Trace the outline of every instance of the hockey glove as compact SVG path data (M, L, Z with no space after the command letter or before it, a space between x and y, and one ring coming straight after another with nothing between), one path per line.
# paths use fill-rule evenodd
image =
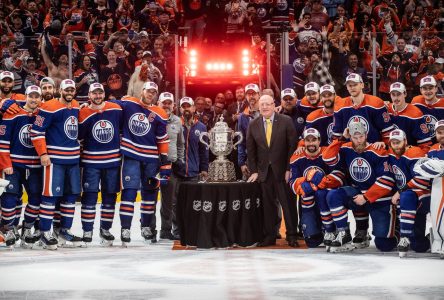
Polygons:
M3 115L6 112L10 114L16 114L20 111L20 107L21 106L17 105L16 101L9 99L4 101L0 109L0 111Z
M160 164L161 164L159 172L160 179L160 183L163 185L167 184L168 181L171 175L171 164L166 155L160 155Z
M425 177L428 178L435 178L440 177L444 175L444 161L442 160L426 158L422 158L424 159L419 159L416 163L413 170L420 175Z
M301 190L301 194L304 198L305 197L311 196L316 192L317 188L313 183L308 182L303 182L300 186Z
M319 170L315 168L311 168L307 173L306 177L307 181L311 182L312 183L316 186L317 186L320 184L324 177L324 174Z

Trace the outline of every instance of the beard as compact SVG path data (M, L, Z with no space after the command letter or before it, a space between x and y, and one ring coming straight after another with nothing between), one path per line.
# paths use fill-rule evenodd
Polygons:
M1 86L0 89L2 93L6 94L12 91L12 87L7 87Z
M190 120L192 117L193 115L194 114L189 111L184 111L183 114L184 118L188 120Z
M314 152L315 154L318 149L318 147L316 146L307 146L306 149L308 152L313 154Z
M353 144L353 148L357 153L361 153L365 150L366 146L366 143L362 143L364 144L357 145Z
M54 94L50 93L46 93L42 95L42 98L46 101L50 100L54 98Z
M396 150L392 148L393 152L397 155L400 156L404 154L406 150L406 149L404 146L403 148L397 149Z

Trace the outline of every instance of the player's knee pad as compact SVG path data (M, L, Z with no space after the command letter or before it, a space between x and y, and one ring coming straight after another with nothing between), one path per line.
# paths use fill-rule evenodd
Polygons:
M393 250L397 245L397 239L395 238L377 237L375 237L375 245L377 249L383 252L388 252Z
M32 193L34 194L29 194L28 197L28 202L30 205L39 206L41 201L41 196L42 198L41 194L36 194Z
M69 195L64 195L61 200L61 203L68 204L75 204L75 203L79 196L78 194L71 194Z
M19 203L19 198L17 195L10 193L3 193L1 196L1 207L4 208L14 208L14 210Z
M315 235L307 237L304 238L306 245L310 248L314 248L319 246L323 241L323 235L320 233Z
M421 253L428 251L430 248L430 241L427 237L423 236L416 236L409 241L411 242L410 246L413 251Z
M320 215L313 209L311 210L305 210L302 212L301 219L301 223L304 236L305 237L315 236L316 235L321 233L321 226Z
M95 192L84 192L82 195L81 201L82 205L87 206L95 206L97 202L98 194Z
M115 205L117 197L117 194L115 193L102 193L102 204L105 205Z
M123 189L122 192L122 201L135 201L135 200L137 196L137 189Z
M341 190L343 189L335 189L330 191L329 191L326 198L327 199L327 203L330 208L335 208L343 205L343 200L346 195L344 191Z

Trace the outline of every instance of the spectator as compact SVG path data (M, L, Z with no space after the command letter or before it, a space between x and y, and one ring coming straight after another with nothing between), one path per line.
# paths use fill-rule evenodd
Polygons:
M324 12L325 8L322 5L322 0L313 0L312 2L311 17L311 24L315 30L320 31L321 31L324 26L328 26L329 20L329 16Z
M76 99L80 104L84 103L88 101L88 97L89 87L91 84L99 81L99 77L96 70L93 67L91 58L87 55L85 55L80 57L78 68L74 73L74 80L76 83Z
M23 86L21 90L25 92L26 88L32 85L36 85L39 86L40 84L40 80L44 78L46 74L37 68L37 62L35 58L33 57L27 57L24 62L23 66L20 69L19 74L23 81Z
M206 21L205 23L206 8L203 1L186 0L182 0L182 4L184 13L184 17L185 21L184 26L189 27L188 36L191 44L195 46L199 46L202 42Z
M108 64L102 67L100 73L100 81L105 88L106 98L112 98L119 99L126 94L127 88L126 82L128 81L128 70L125 63L117 59L116 53L111 49L107 54L107 58Z
M354 53L350 53L347 58L346 60L346 64L344 66L342 70L342 78L346 78L349 75L353 73L358 74L360 75L363 81L365 87L364 88L365 91L369 91L369 83L367 75L367 71L363 68L358 66L358 56ZM347 92L347 91L342 90L341 92L341 96L345 96Z
M150 81L155 82L158 86L163 77L159 69L152 64L152 55L150 51L145 51L143 54L142 61L141 65L136 67L135 71L131 76L128 87L128 95L132 96L137 97L141 94L143 85L145 82Z
M318 40L320 31L314 28L311 23L311 18L312 18L310 13L304 13L298 25L294 27L294 31L298 34L297 35L299 42L307 42L311 38Z
M205 109L207 104L206 103L206 99L203 97L196 97L195 102L195 106L196 110L195 112L196 116L200 122L202 122L208 129L208 124L210 116L206 111Z
M161 10L158 15L158 18L154 25L152 29L152 33L157 36L161 35L162 36L167 36L170 34L176 34L178 30L178 27L174 20L172 20L169 12L165 10Z
M320 85L331 84L329 85L334 85L333 79L329 71L330 61L328 50L328 44L326 40L327 36L327 30L324 26L321 34L323 42L322 47L322 57L316 52L311 55L310 60L310 65L308 68L308 80L311 82L316 82Z

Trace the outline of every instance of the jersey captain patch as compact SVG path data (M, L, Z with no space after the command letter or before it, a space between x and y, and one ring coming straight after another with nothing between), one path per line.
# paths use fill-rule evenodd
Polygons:
M111 122L107 120L101 120L96 122L93 126L92 131L93 136L96 141L100 143L109 143L112 139L114 135L114 128Z
M74 116L68 117L64 124L64 130L67 137L73 140L76 140L78 136L78 121L76 117Z
M141 136L146 135L149 131L151 126L149 121L145 114L141 113L135 113L130 117L129 122L129 128L132 133L137 136Z
M354 159L351 163L349 167L349 171L351 176L355 181L360 182L364 182L370 178L372 170L370 165L368 161L362 158L359 157Z

